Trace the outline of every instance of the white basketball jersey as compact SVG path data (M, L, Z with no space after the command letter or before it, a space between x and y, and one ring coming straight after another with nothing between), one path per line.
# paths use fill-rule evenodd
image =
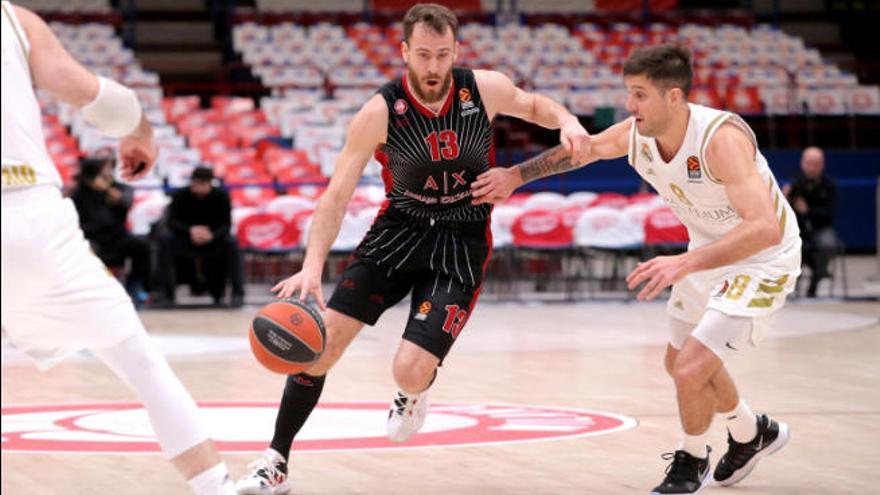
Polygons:
M784 197L764 157L757 148L757 141L753 132L743 119L735 114L689 103L690 115L685 138L676 155L667 163L661 157L655 139L640 135L634 121L629 135L628 160L643 179L649 182L671 208L686 227L691 239L690 248L694 249L720 239L742 221L730 202L724 185L715 178L707 166L704 154L709 141L720 126L726 122L737 125L748 135L756 149L755 164L772 198L783 239L780 244L755 254L746 261L762 262L772 260L799 240L799 232L793 211Z
M51 184L61 187L60 176L46 148L44 136L42 129L40 108L34 92L28 61L30 47L28 39L8 1L2 1L2 66L2 138L2 191L41 184Z

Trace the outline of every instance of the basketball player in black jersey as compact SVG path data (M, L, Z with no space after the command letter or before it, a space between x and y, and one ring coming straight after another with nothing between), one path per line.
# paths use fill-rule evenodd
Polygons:
M561 143L578 158L589 155L589 136L574 116L549 98L521 91L502 73L452 68L457 54L457 19L449 9L435 4L418 4L406 12L401 50L408 69L404 76L386 84L364 106L352 121L331 182L319 201L312 224L303 270L273 287L279 298L299 292L301 300L313 295L325 313L327 336L325 353L308 372L288 378L277 417L274 437L264 456L251 465L251 473L236 484L240 494L279 494L290 490L286 465L293 439L317 403L327 373L364 325L375 325L382 312L411 294L410 315L392 367L399 390L392 404L388 422L388 436L395 441L405 441L422 427L427 411L426 391L436 377L436 370L467 322L477 298L492 245L489 224L491 205L471 205L471 182L493 165L492 120L499 112L561 131ZM370 157L375 155L382 164L388 198L325 306L320 282L325 258L339 231L347 204Z

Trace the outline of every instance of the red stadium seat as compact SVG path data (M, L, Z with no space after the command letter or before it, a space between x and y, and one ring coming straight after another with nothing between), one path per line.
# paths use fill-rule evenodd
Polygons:
M224 117L221 112L214 110L194 110L181 116L177 122L178 131L185 135L189 135L196 130L208 124L220 124L224 123Z
M760 96L759 91L757 87L733 87L728 89L726 96L726 108L733 112L744 115L755 115L764 113L764 108Z
M562 216L558 211L542 210L528 210L519 215L514 222L512 229L514 246L541 249L567 248L571 246L573 238L572 228L566 226Z
M255 186L247 186L245 187L235 188L230 191L231 202L234 207L248 206L253 207L260 207L264 205L276 196L275 190L271 187Z
M255 105L253 99L245 97L214 96L211 100L211 105L213 109L219 110L222 114L226 115L244 112L248 112L254 110Z
M269 148L263 155L263 160L266 164L266 169L273 175L280 175L288 170L303 169L319 171L318 165L309 161L309 154L304 150L295 150L280 148Z
M503 204L494 207L492 215L491 228L493 243L494 248L501 248L509 246L513 243L513 235L512 231L513 225L516 220L523 212L522 207L513 205Z
M613 192L603 192L598 194L590 206L593 207L605 206L620 209L624 208L630 204L630 200L624 194Z
M225 178L228 172L241 167L254 168L258 166L262 168L262 165L258 165L256 158L256 152L252 149L226 149L221 153L213 154L208 160L214 163L213 169L216 176Z
M182 118L198 110L200 106L200 100L198 96L182 96L180 97L167 97L162 99L162 107L165 113L167 120L171 123L176 123Z
M270 200L263 209L267 212L281 214L286 220L291 220L299 213L303 211L314 211L315 206L315 202L309 199L297 196L289 195L282 195Z
M228 184L248 184L269 183L273 182L271 176L267 173L263 164L255 160L248 160L229 167L226 171L225 179Z
M877 86L860 86L850 90L847 96L847 102L850 113L859 114L877 115L880 114L880 88Z
M689 97L689 100L694 103L715 108L723 108L723 101L718 91L712 88L700 87L696 87L691 90Z
M237 236L240 246L244 249L275 250L290 250L299 246L301 232L293 223L288 222L281 214L260 212L245 217L238 223Z
M218 142L227 148L239 148L240 139L232 133L229 128L222 124L216 123L204 123L198 127L191 130L188 134L189 143L191 146L200 148L204 145L209 143Z
M226 122L232 126L254 126L267 123L267 118L265 113L261 110L252 110L248 111L244 111L227 116Z
M802 91L801 99L805 102L810 113L820 115L841 115L847 113L844 96L840 91L831 89L818 89L816 90L808 90Z
M625 249L634 247L640 243L642 227L640 224L634 224L628 221L628 217L620 209L606 206L600 206L585 210L577 218L573 226L575 242L579 246L589 248L616 249Z
M279 136L281 133L277 126L267 123L249 126L245 125L236 125L230 126L231 132L238 137L242 147L249 147L253 146L259 141L271 136Z
M689 236L686 228L670 208L666 207L661 207L649 213L645 219L645 243L648 245L683 245L689 242Z

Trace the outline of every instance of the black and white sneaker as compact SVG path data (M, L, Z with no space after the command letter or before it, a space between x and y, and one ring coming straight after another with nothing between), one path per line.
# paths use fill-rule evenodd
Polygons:
M673 453L666 453L661 456L665 460L672 460L666 470L666 476L660 484L652 490L650 495L675 494L694 494L699 492L710 480L709 474L710 470L709 455L703 459L697 458L683 450L678 450ZM711 454L711 447L707 449Z
M283 456L269 447L260 458L248 465L249 473L235 484L235 489L238 495L283 495L288 493L292 486L287 473L287 463Z
M407 440L420 430L424 424L426 419L428 407L428 393L427 390L419 394L413 395L409 395L399 390L394 398L389 411L387 425L387 433L390 440L397 442L402 442Z
M790 437L788 424L778 422L766 415L760 415L757 420L758 432L755 438L747 443L738 443L729 434L728 439L729 448L717 465L714 472L714 478L717 483L723 486L731 486L745 478L754 468L760 458L773 454L785 446Z

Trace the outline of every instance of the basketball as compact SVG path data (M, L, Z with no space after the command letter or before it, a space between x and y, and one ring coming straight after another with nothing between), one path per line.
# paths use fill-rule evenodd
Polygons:
M255 358L266 368L274 372L286 375L298 374L308 369L318 360L324 350L326 333L323 321L319 313L308 305L295 299L286 299L265 305L257 313L252 322L249 334L250 345Z

